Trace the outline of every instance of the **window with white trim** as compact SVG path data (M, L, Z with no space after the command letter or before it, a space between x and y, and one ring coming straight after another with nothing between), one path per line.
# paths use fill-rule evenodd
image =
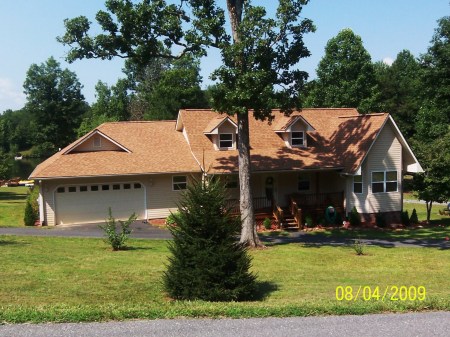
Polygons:
M233 134L229 133L220 133L219 136L219 148L222 149L232 149L233 147Z
M172 177L173 189L174 191L181 190L185 190L187 187L187 176L174 176Z
M398 178L397 171L372 171L372 193L395 192L398 190Z
M294 131L296 132L291 132L291 146L295 147L298 146L304 146L304 132L302 131Z
M353 178L353 191L355 194L359 194L363 193L363 184L362 175L354 175Z

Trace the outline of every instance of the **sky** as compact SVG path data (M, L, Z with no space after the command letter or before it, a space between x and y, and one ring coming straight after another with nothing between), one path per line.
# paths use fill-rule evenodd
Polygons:
M0 113L8 109L16 110L22 108L26 102L23 86L27 71L32 64L41 64L51 56L60 62L62 68L67 68L76 73L84 87L82 92L89 103L95 102L95 85L100 80L111 85L115 84L118 78L122 77L123 60L104 61L100 60L82 60L69 64L64 60L69 48L57 42L56 37L64 34L64 19L83 15L95 22L95 12L104 8L104 0L0 0ZM392 62L400 51L407 48L417 57L426 52L436 27L438 19L449 14L450 5L448 0L312 0L304 7L303 16L312 20L317 28L316 32L308 34L303 38L312 55L306 59L302 59L298 65L299 69L307 71L311 79L315 78L315 71L320 60L323 56L326 42L345 28L350 28L362 38L364 46L368 51L374 61ZM212 83L208 75L220 65L220 55L213 51L201 61L203 88ZM277 2L272 0L253 0L253 4L267 6L270 13ZM217 0L221 4L225 5L225 0Z

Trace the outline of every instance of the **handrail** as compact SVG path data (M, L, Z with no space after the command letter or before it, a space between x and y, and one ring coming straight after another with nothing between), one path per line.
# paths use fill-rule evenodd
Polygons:
M283 225L284 221L284 211L277 205L275 205L273 211L273 215L275 219L280 227Z

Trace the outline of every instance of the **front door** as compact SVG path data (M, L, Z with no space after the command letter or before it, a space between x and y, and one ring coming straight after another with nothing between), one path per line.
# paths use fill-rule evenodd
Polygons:
M274 200L276 203L278 200L278 186L277 177L273 174L264 174L263 177L264 194L269 201Z

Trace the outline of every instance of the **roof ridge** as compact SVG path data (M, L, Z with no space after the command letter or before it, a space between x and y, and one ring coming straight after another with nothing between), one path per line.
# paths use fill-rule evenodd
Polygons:
M342 116L338 116L338 118L355 118L359 117L374 116L383 116L389 113L370 113L368 114L360 114L356 115Z

